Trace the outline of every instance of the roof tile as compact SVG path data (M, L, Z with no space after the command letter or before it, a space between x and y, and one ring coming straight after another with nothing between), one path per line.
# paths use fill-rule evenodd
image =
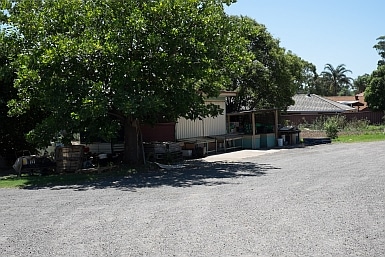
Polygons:
M322 97L315 94L296 94L293 98L295 104L288 107L287 111L288 113L299 112L330 112L337 113L350 111L354 111L356 109L346 105L327 99Z

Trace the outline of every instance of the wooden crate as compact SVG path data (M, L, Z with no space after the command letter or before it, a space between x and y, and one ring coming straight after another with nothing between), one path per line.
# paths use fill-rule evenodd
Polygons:
M152 143L144 143L144 148L145 152L150 152L154 153L159 154L170 152L177 152L181 151L181 147L179 143L171 142L154 142Z
M182 151L182 149L179 143L171 142L153 142L151 143L144 143L144 150L146 157L146 159L150 161L154 161L162 163L168 163L177 162L183 160Z
M83 161L83 155L84 151L83 149L83 145L72 145L74 146L60 147L56 148L55 155L55 159L57 167L57 171L60 172L74 172L80 169L81 169Z

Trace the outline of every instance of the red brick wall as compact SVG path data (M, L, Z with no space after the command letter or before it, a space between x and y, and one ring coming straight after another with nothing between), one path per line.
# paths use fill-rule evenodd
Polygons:
M175 123L171 122L173 123L160 123L156 124L153 126L145 124L141 125L141 130L144 142L175 142Z

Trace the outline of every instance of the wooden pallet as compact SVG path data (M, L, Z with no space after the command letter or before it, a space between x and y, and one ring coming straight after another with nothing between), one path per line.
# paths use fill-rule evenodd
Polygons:
M143 143L145 152L162 153L172 152L176 152L181 151L181 147L178 143L172 142L153 142L149 143Z
M146 158L146 160L153 162L166 163L173 163L178 162L183 160L183 154L181 148L181 147L178 143L172 142L155 142L153 143L144 143L144 150Z
M74 146L60 147L56 148L55 157L56 162L57 166L57 172L61 173L62 172L74 172L82 168L83 158L83 145L72 145Z

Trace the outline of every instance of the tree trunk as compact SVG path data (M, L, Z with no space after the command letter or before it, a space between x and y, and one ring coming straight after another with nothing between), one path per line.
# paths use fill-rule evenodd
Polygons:
M131 118L127 118L124 123L124 151L123 162L127 164L139 164L141 157L139 143L138 137L139 125L138 121Z

